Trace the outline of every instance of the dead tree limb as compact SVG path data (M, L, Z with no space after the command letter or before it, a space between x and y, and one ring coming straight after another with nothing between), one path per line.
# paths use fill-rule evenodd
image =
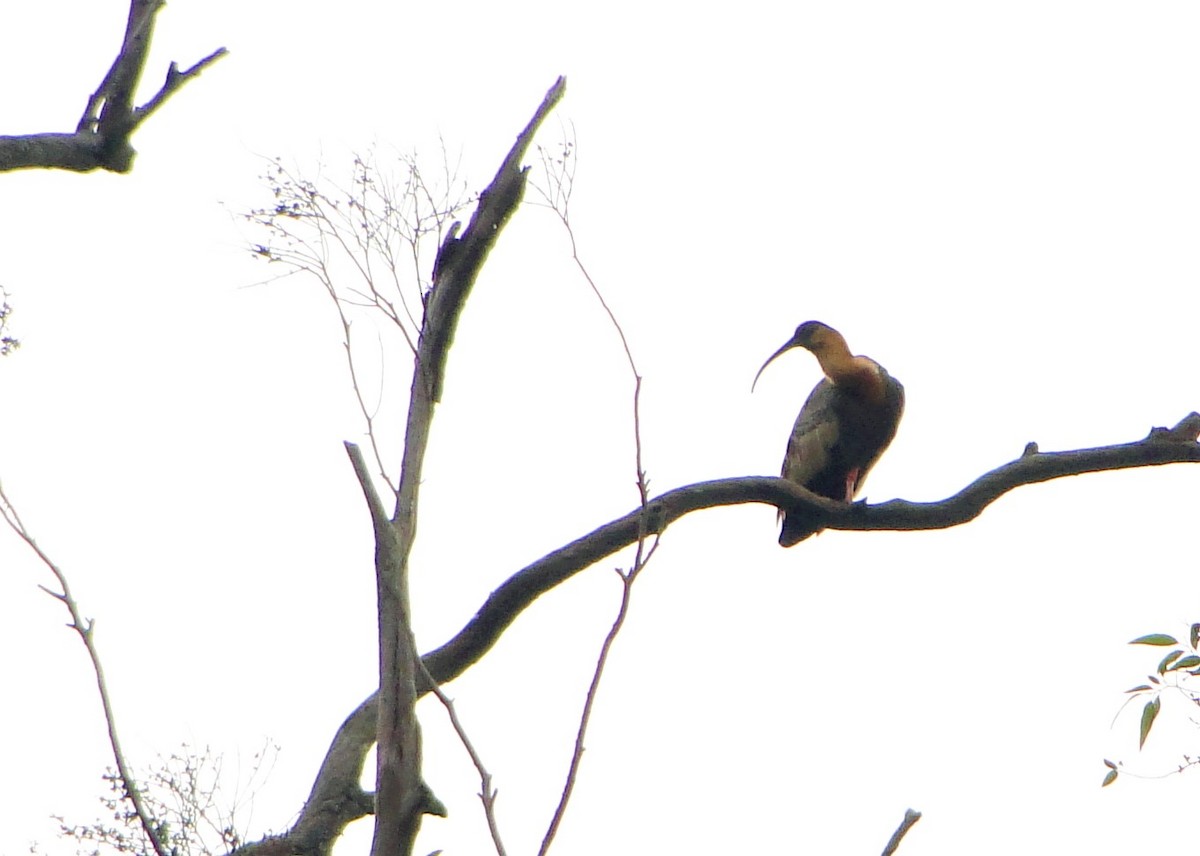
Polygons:
M1087 473L1200 461L1200 413L1191 413L1172 429L1156 428L1143 441L1075 451L1042 453L1028 446L1020 458L983 475L952 497L936 502L890 501L876 505L840 503L817 495L778 477L746 477L715 480L674 489L650 501L645 511L649 531L660 535L672 522L689 513L707 508L748 503L765 503L790 510L799 509L818 518L825 528L862 531L944 529L971 521L999 497L1017 487ZM643 511L640 507L549 554L514 574L492 593L469 623L449 642L423 657L430 674L440 683L451 681L485 654L518 614L544 593L608 555L637 542Z
M94 635L94 621L83 617L64 572L38 544L24 524L4 491L0 487L0 516L51 572L58 582L60 591L55 591L45 586L38 587L67 607L71 620L69 627L78 634L91 660L113 756L124 791L124 796L132 806L134 815L156 856L168 856L170 850L164 838L161 819L153 816L144 801L119 739L114 711Z
M524 196L527 168L520 166L539 126L565 93L565 79L559 78L522 132L487 189L483 191L468 226L460 238L453 228L438 252L431 289L427 295L412 379L400 479L392 518L382 521L365 468L356 461L356 472L368 498L375 524L380 653L380 682L377 739L376 825L372 856L395 856L411 852L424 813L445 814L445 810L423 781L421 770L421 734L415 711L419 678L417 666L419 654L411 628L408 594L408 561L416 533L419 491L434 407L441 397L446 363L461 313L488 254Z
M345 444L372 518L375 537L380 649L380 691L365 701L340 727L328 751L301 814L288 832L240 847L236 856L325 856L348 823L372 813L377 817L372 853L396 856L410 852L424 813L444 814L445 809L425 784L421 771L421 736L415 712L415 701L432 685L418 670L419 661L411 628L408 599L408 558L416 533L420 481L433 413L443 388L445 368L459 318L481 268L505 225L522 201L528 169L520 166L539 126L566 92L562 77L552 87L506 157L491 184L483 191L467 228L459 234L460 223L452 225L438 252L431 289L424 295L424 312L416 348L400 478L391 515L385 510L360 450L352 443ZM378 746L375 794L364 792L359 782L371 746Z
M0 171L34 168L59 169L83 172L101 169L124 174L131 170L136 154L129 140L136 129L181 87L227 53L222 47L182 72L173 61L159 90L143 107L135 107L134 100L151 42L157 14L165 4L164 0L131 0L122 47L99 87L90 97L74 133L42 133L14 136L0 136Z
M645 511L651 533L662 533L670 523L691 512L728 505L761 503L821 514L826 528L866 531L943 529L969 522L1000 497L1017 487L1088 473L1181 463L1200 463L1200 413L1191 413L1172 429L1156 428L1141 442L1062 452L1041 452L1031 443L1019 458L981 476L948 499L925 503L894 500L876 505L839 503L810 493L777 477L739 477L699 483L672 490L650 501ZM453 680L482 658L525 608L546 592L611 554L638 541L641 507L549 554L511 576L493 592L470 621L454 638L422 658L429 675L440 685ZM356 818L371 811L363 806L357 779L374 731L379 693L365 700L342 725L331 746L312 793L337 794L342 806L358 806ZM337 758L355 758L358 765L332 763ZM418 695L428 692L428 679L417 684ZM306 821L308 804L296 828Z
M881 856L893 856L904 837L916 822L920 820L922 816L921 813L910 808L906 810L903 820L894 833L883 851Z

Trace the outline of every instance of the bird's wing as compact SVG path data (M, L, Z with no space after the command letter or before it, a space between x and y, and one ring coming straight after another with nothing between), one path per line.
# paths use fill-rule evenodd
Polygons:
M797 484L808 486L816 475L824 470L829 464L832 450L838 439L840 427L833 403L837 390L828 379L823 379L811 392L795 422L788 444L782 470L782 477Z

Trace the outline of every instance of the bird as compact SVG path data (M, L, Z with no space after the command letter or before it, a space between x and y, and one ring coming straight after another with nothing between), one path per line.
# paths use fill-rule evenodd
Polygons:
M904 407L904 387L879 364L868 357L853 355L840 332L820 321L806 321L798 327L792 337L762 365L755 377L751 392L768 364L790 349L803 347L816 357L825 376L811 391L796 420L789 439L781 473L783 478L822 496L849 504L860 489L868 473L894 438ZM801 511L780 511L778 516L783 520L778 542L784 547L791 547L821 530Z

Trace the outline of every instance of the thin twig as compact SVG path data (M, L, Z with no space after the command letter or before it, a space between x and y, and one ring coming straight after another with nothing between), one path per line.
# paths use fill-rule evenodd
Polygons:
M559 801L539 850L539 856L546 856L564 816L576 783L585 748L584 742L601 681L611 648L624 625L630 605L633 584L657 548L659 541L657 533L649 550L644 549L648 530L646 515L649 498L648 481L643 467L640 422L640 396L642 380L623 329L580 256L568 211L573 179L573 162L568 159L574 143L564 143L560 171L554 171L543 149L542 160L547 180L553 187L549 191L538 188L560 219L570 239L573 261L600 303L620 338L634 381L634 391L632 396L636 483L639 495L640 509L636 553L629 572L616 571L622 582L622 595L618 613L602 645L585 699L566 780Z
M143 829L158 856L168 856L168 849L161 838L157 827L143 801L140 791L128 766L119 740L113 711L99 655L93 637L94 621L83 619L64 573L40 547L21 521L19 514L0 486L0 513L10 527L32 550L57 579L62 592L55 592L43 586L38 586L66 606L71 617L71 628L77 632L86 648L94 670L110 742L116 765L128 798L133 807Z
M495 802L499 792L492 785L492 778L460 721L453 701L441 689L429 673L422 660L418 659L418 667L429 683L430 688L446 710L452 726L480 776L481 786L480 796L488 826L498 856L507 856L501 837L495 815Z
M220 47L185 70L180 71L176 63L172 62L169 66L167 76L161 89L144 105L135 111L134 127L139 126L163 105L169 97L190 80L198 76L211 65L228 54L227 48Z

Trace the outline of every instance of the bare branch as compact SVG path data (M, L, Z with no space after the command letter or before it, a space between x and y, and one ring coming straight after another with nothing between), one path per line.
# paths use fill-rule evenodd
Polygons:
M453 702L432 679L424 665L423 661L419 661L420 668L428 685L446 710L452 726L480 776L481 784L480 796L489 830L498 856L507 856L500 834L495 814L495 804L498 792L492 785L492 777L462 725Z
M658 534L680 517L702 509L746 503L765 503L788 509L799 508L822 519L825 528L845 530L923 530L948 528L974 520L990 504L1015 487L1087 473L1180 463L1200 463L1200 445L1195 442L1200 429L1200 414L1192 413L1172 429L1155 429L1144 441L1076 451L1027 454L984 475L953 496L938 502L920 503L896 500L876 505L839 503L816 495L778 477L740 477L703 482L672 490L650 501L644 512L641 507L549 554L513 575L490 595L473 618L451 641L424 656L427 667L438 683L446 684L483 656L522 610L544 593L608 555L637 542L641 529Z
M912 826L921 819L922 815L921 813L912 809L907 809L901 823L896 830L883 851L882 856L891 856L894 854L902 840Z
M569 204L574 181L573 140L563 142L561 158L552 158L539 146L547 188L537 188L557 214L569 238L573 260L619 336L634 384L632 399L632 419L635 447L634 464L640 507L637 549L633 564L628 572L617 572L622 581L622 595L618 613L601 647L581 715L569 768L560 798L540 847L539 856L546 855L561 824L577 781L584 753L584 744L591 717L610 652L625 622L631 602L633 584L657 548L658 535L648 552L645 548L648 495L648 482L643 464L640 413L640 396L642 380L624 330L580 256L576 239L569 217Z
M644 560L639 557L629 573L617 572L622 582L622 595L618 613L602 645L586 696L566 780L550 824L539 848L539 856L546 856L564 816L576 783L585 748L584 743L600 684L610 652L626 620L631 601L632 585L657 546L657 538Z
M426 325L433 335L425 352L429 358L421 361L421 367L432 401L440 401L445 364L463 306L477 275L506 222L512 215L523 197L527 170L521 164L537 129L565 94L565 78L560 77L547 93L535 114L518 138L491 184L480 196L479 204L461 238L449 233L442 246L435 265L436 277L427 305L427 320L431 314L434 320Z
M0 136L0 172L31 168L60 169L83 172L99 169L120 173L130 172L136 152L129 141L133 132L175 92L227 53L222 47L182 72L171 62L163 87L142 107L134 108L133 102L149 50L157 14L165 4L162 0L131 0L121 49L97 90L91 95L73 133L45 133L15 136Z
M185 84L199 75L211 65L229 53L223 46L214 51L187 69L181 72L175 62L170 63L163 87L144 105L135 111L133 126L134 130L159 109L166 100Z
M317 280L331 301L340 323L352 388L366 428L377 474L390 486L394 506L398 490L398 474L385 458L383 441L397 432L380 428L379 411L381 396L370 402L364 383L369 376L383 389L391 367L378 325L372 328L380 344L378 372L363 372L362 329L354 326L363 315L373 322L386 318L386 328L398 331L414 360L417 356L427 284L419 272L431 245L436 251L445 224L469 203L457 190L449 164L445 164L446 186L432 189L424 180L415 155L401 155L398 180L381 165L373 152L354 156L349 185L344 188L329 180L310 180L297 175L277 158L272 160L263 179L272 195L270 204L248 211L245 219L266 230L266 242L254 246L255 255Z
M365 461L359 448L356 444L349 442L344 442L345 447L349 456L357 478L363 491L374 526L377 531L390 526L386 511L376 491Z
M71 615L71 628L77 632L87 651L93 667L107 728L110 744L125 793L134 809L142 828L158 856L168 856L169 851L161 836L158 824L150 815L126 759L119 740L113 711L99 655L93 637L94 621L83 619L63 572L40 547L24 525L19 515L2 488L0 488L0 514L8 525L30 548L55 577L62 591L56 592L43 588L50 595L64 604Z
M538 126L565 92L565 80L559 78L511 149L492 183L483 193L462 238L448 237L438 254L435 279L425 301L425 311L412 380L397 501L391 524L386 530L376 526L376 569L379 610L380 680L377 744L377 811L372 856L397 856L411 852L424 813L445 813L421 777L421 729L415 713L419 657L411 627L408 594L408 562L416 532L420 484L435 404L439 400L449 351L461 312L487 255L523 197L526 169L519 166Z
M433 682L447 684L484 656L516 617L538 597L600 559L638 541L639 533L654 534L685 514L701 509L753 502L802 507L827 514L828 528L869 530L938 529L969 522L1003 494L1019 486L1085 473L1180 463L1200 463L1200 414L1190 414L1172 429L1155 428L1146 439L1135 443L1050 454L1027 450L1020 458L984 475L950 498L934 503L912 503L898 500L874 506L862 504L848 506L811 494L777 477L730 478L684 486L649 501L645 513L641 507L548 555L513 575L492 594L462 631L440 648L424 655L419 695L430 691ZM299 819L287 834L243 847L236 856L282 856L299 853L328 856L328 846L348 823L373 811L373 797L359 787L363 762L375 740L379 695L375 692L354 711L337 732ZM300 843L326 842L309 850Z

